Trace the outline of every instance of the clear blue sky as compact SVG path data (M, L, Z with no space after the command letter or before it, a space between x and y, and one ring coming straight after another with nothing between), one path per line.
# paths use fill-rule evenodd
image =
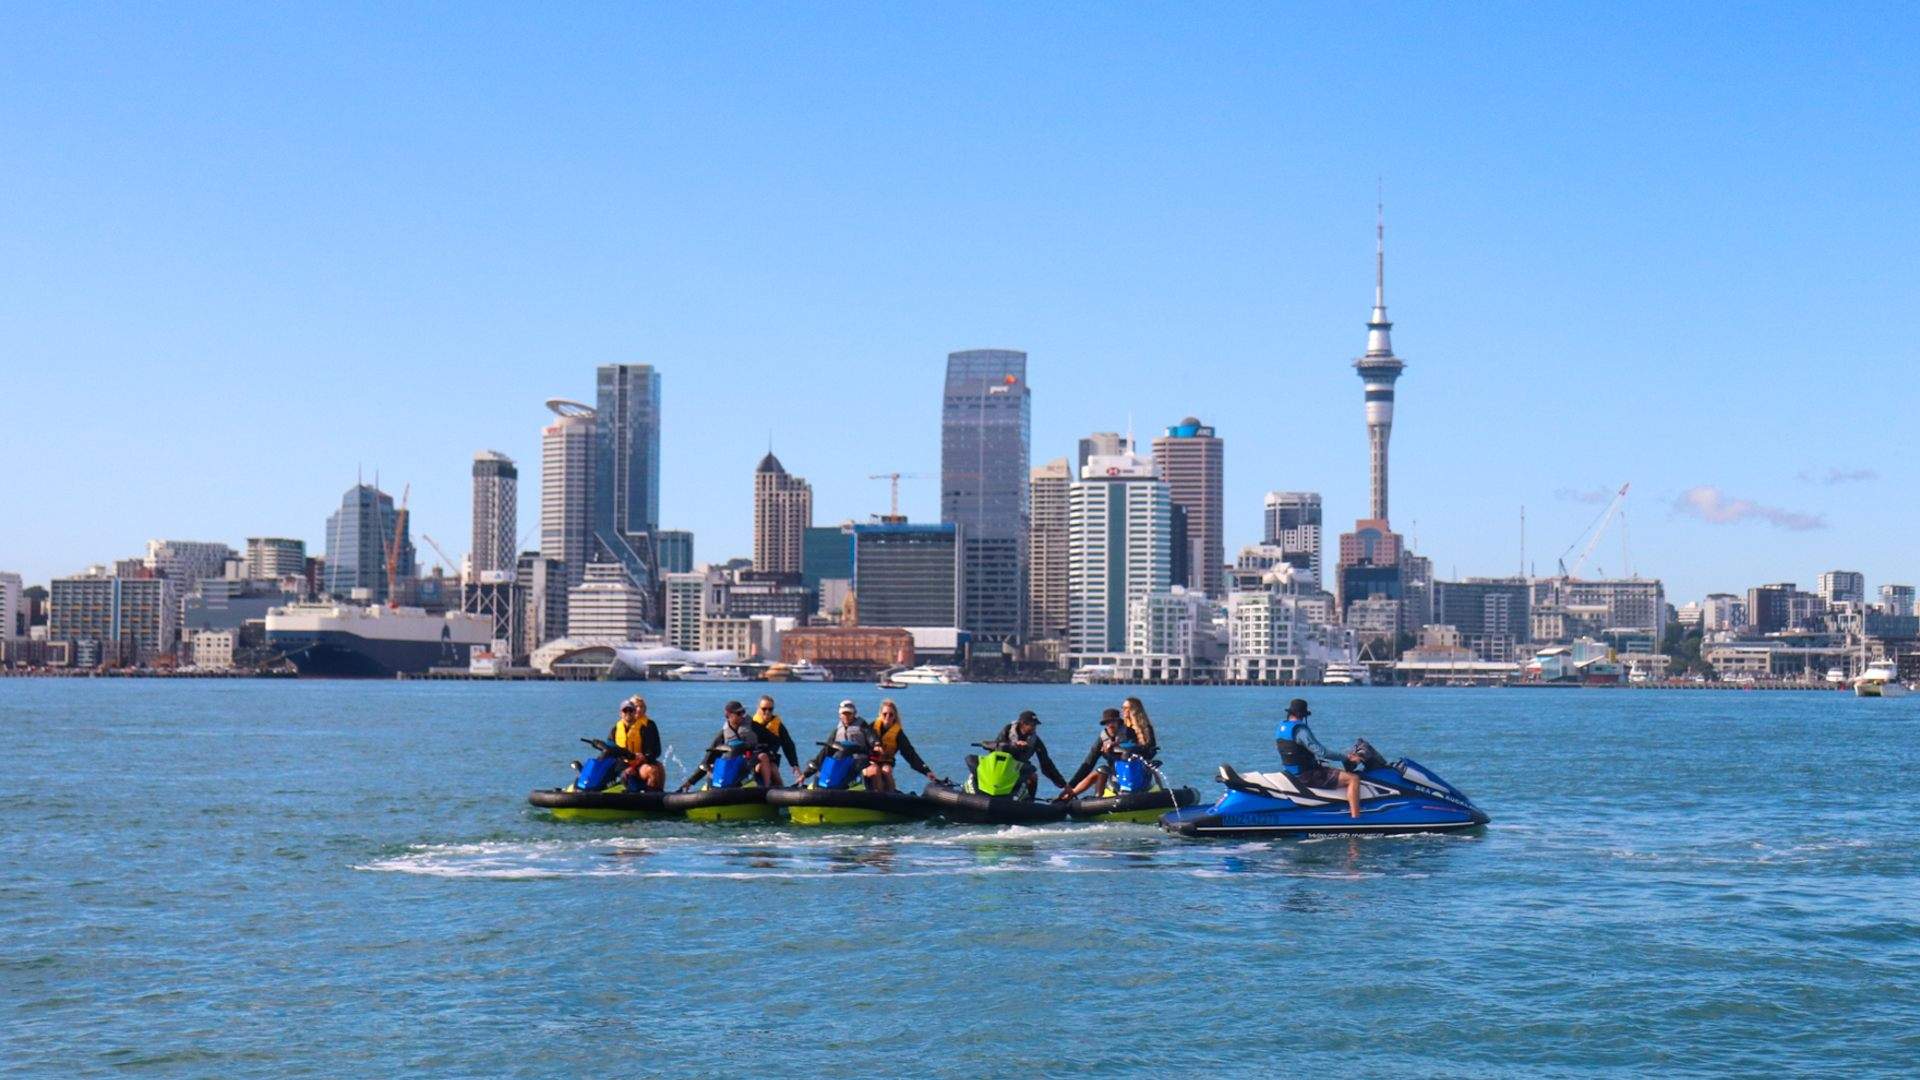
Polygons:
M358 464L412 490L417 524L459 556L467 547L470 455L494 447L522 462L521 521L537 543L538 437L547 396L590 396L594 364L650 361L665 374L664 523L694 529L702 560L749 551L751 468L768 443L813 485L822 522L884 510L883 470L937 472L939 375L949 349L998 346L1030 351L1036 465L1091 429L1156 428L1197 413L1227 439L1228 550L1257 538L1264 490L1321 490L1334 526L1364 512L1366 455L1356 356L1370 299L1375 176L1385 177L1394 343L1407 362L1394 438L1394 519L1446 575L1515 570L1521 505L1543 571L1598 510L1578 496L1629 481L1633 568L1665 577L1676 599L1846 566L1878 582L1920 580L1914 353L1919 97L1910 6L1168 6L688 5L661 6L10 7L0 52L0 368L0 564L38 580L140 550L147 537L305 536L314 547ZM937 515L935 484L906 482L914 517ZM1618 570L1617 539L1594 562Z

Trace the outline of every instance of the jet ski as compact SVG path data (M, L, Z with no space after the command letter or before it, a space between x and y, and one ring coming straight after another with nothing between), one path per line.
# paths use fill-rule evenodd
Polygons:
M1389 763L1375 756L1361 764L1360 817L1351 818L1345 790L1308 788L1287 772L1238 772L1228 765L1221 765L1217 778L1228 789L1214 805L1176 810L1159 819L1167 831L1190 837L1258 837L1290 834L1407 833L1465 830L1482 826L1491 820L1469 798L1430 770L1407 758Z
M1130 754L1114 762L1113 774L1097 796L1089 795L1067 801L1068 815L1077 820L1154 823L1170 810L1194 806L1198 801L1198 794L1189 786L1169 790L1160 783L1157 764L1135 754Z
M711 822L769 820L778 816L778 808L768 804L767 791L754 771L752 762L741 745L734 745L726 753L715 759L700 787L690 791L667 793L662 802L668 811L682 813L690 821Z
M1036 801L1030 790L1022 790L1023 763L996 744L974 744L989 752L983 756L971 755L967 758L968 774L964 786L958 787L946 782L930 782L922 793L943 816L956 821L978 824L1033 824L1060 821L1066 817L1069 808L1064 801Z
M619 778L631 754L623 749L597 739L581 739L600 752L600 757L571 763L577 774L574 782L565 788L535 790L529 796L529 804L549 811L556 820L600 822L651 819L679 816L665 809L665 793L621 783Z
M869 758L848 746L833 746L833 752L824 756L818 770L804 784L768 790L766 798L769 805L785 808L790 822L801 825L854 825L900 823L930 817L936 809L924 796L907 793L868 790L862 772Z

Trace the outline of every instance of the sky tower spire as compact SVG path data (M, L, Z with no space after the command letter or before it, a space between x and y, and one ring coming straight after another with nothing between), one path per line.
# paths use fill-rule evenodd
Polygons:
M1388 449L1393 417L1394 385L1406 365L1394 355L1390 335L1392 324L1387 316L1384 294L1384 200L1377 202L1376 237L1376 283L1374 305L1368 321L1367 349L1364 356L1354 361L1354 366L1365 385L1365 406L1371 461L1370 518L1381 521L1388 520Z

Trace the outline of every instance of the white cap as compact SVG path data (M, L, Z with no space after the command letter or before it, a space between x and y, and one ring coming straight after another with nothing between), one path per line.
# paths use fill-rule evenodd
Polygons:
M857 707L851 699L841 701L839 706L839 710L844 712L849 711L857 712Z

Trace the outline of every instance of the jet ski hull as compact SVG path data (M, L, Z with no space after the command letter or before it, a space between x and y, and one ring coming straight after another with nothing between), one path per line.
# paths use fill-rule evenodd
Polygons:
M862 788L842 789L809 787L799 788L775 788L766 794L770 806L785 808L789 821L802 825L855 825L900 823L927 818L935 814L935 806L924 797L909 793L872 791Z
M547 810L555 820L579 822L608 822L673 818L681 815L667 809L664 803L666 795L658 791L629 791L618 789L595 791L579 791L570 787L565 789L550 789L536 790L529 795L529 805Z
M1189 787L1179 787L1171 791L1161 788L1143 792L1128 792L1111 796L1081 797L1067 802L1069 816L1076 820L1143 823L1150 824L1160 821L1170 810L1194 806L1199 800L1198 792Z
M664 801L666 809L684 814L687 820L703 822L756 821L772 820L778 816L780 810L767 802L767 790L756 785L725 788L703 788L692 791L666 794Z
M991 796L941 784L929 784L923 791L924 796L942 816L955 821L974 824L1042 824L1064 820L1068 812L1067 804L1059 801L1042 801L1004 796Z

